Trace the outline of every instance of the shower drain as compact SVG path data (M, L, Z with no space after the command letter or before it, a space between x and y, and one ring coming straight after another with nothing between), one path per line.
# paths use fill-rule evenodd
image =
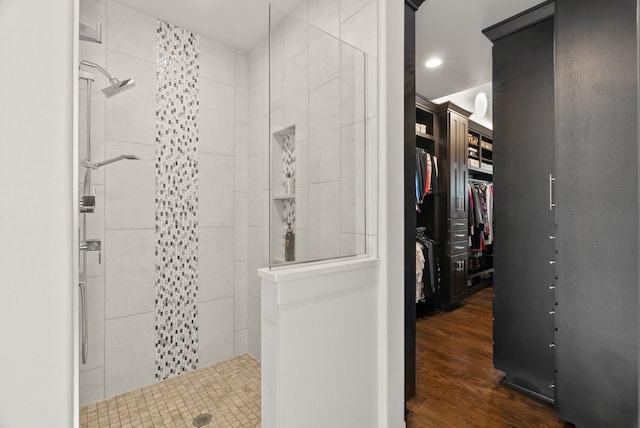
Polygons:
M212 420L212 415L208 414L205 413L198 416L193 420L193 425L197 427L201 427L206 425L210 423Z

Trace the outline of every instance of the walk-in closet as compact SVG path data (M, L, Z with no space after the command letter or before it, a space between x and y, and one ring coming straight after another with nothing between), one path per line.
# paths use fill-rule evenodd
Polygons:
M406 1L405 64L405 396L408 427L435 426L536 426L555 427L638 426L638 272L623 263L637 258L637 137L637 68L635 2L576 1L572 0L458 2L436 1Z

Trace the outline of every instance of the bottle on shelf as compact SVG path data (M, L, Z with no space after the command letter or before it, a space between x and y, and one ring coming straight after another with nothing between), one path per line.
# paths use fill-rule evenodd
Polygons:
M284 241L284 253L285 261L295 261L295 234L291 228L291 224L287 222L287 230L285 234Z

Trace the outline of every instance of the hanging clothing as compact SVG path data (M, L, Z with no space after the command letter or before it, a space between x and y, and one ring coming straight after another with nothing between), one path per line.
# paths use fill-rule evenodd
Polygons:
M493 244L493 184L489 183L475 183L471 182L468 184L469 206L469 229L470 249L473 251L485 251L487 245Z
M434 298L440 290L441 277L440 270L439 246L437 241L427 238L423 231L419 231L416 236L416 302L426 302ZM418 277L419 266L422 266L422 271ZM419 287L420 293L418 291Z
M423 252L424 246L420 242L416 242L416 303L423 301L424 297L424 292L423 273L425 266L425 258Z
M429 153L425 150L417 147L415 151L416 163L415 171L416 183L416 209L419 210L418 205L423 204L425 195L433 194L437 194L438 169L437 158Z

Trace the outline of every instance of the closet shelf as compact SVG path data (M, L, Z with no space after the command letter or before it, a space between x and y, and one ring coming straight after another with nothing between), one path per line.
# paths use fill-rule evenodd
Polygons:
M428 139L433 140L435 140L434 136L431 134L424 133L416 131L416 136L417 136Z
M493 174L492 170L490 170L483 168L479 168L471 166L468 166L468 169L471 171L477 172L490 175L494 175Z

